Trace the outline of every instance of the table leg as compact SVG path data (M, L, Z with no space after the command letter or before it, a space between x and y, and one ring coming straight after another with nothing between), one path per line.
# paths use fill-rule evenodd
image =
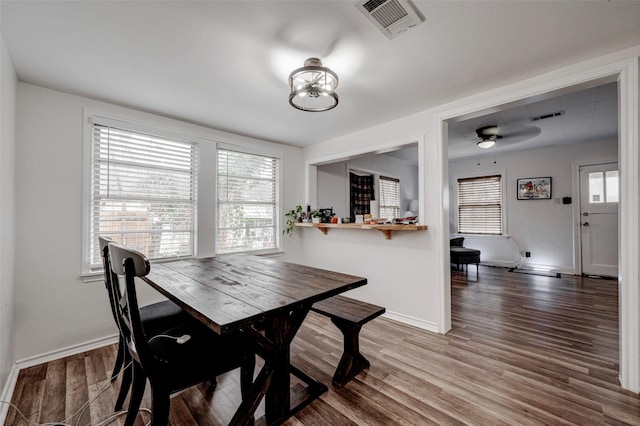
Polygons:
M328 390L327 386L317 381L290 364L290 345L308 312L310 305L294 311L285 311L274 316L264 323L265 331L264 336L253 329L250 332L258 342L260 356L264 358L265 362L248 395L241 405L230 423L232 425L245 425L250 424L253 414L261 399L265 397L265 416L255 424L279 425L316 399L320 395ZM308 385L304 390L299 392L292 397L290 390L290 379L291 373Z
M273 371L273 375L272 382L265 396L265 416L268 424L274 424L279 420L285 417L290 409L290 372L289 368L290 362L290 343L293 337L291 334L292 322L289 318L288 312L273 318L272 322L265 330L267 339L273 343L270 363Z

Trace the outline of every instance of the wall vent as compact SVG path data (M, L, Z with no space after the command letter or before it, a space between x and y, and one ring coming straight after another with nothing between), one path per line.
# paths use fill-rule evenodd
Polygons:
M413 3L409 0L364 0L357 3L356 8L362 12L387 38L392 39L423 22L425 19Z
M532 121L536 121L543 120L560 116L564 115L565 112L563 111L559 111L557 112L541 115L536 117L532 117L531 120Z

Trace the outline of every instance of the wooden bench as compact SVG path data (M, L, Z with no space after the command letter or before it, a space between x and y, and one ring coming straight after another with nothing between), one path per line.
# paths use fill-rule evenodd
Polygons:
M332 382L335 387L342 387L364 369L370 367L370 362L360 353L359 344L359 334L362 326L385 312L386 308L338 295L316 303L312 306L311 310L330 318L344 336L344 349L342 357L334 374Z

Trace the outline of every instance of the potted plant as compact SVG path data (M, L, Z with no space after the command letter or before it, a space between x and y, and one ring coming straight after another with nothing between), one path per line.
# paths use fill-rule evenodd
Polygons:
M286 220L286 229L282 233L287 235L292 236L295 228L295 223L300 222L303 214L303 210L301 205L297 205L296 207L285 214Z
M317 210L314 210L312 213L312 222L315 223L321 223L323 215L321 211Z

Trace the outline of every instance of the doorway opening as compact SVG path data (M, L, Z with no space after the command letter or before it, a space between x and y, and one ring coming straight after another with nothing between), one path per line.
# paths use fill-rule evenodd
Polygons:
M617 167L619 139L618 85L617 76L608 76L520 100L444 120L445 152L449 151L448 168L449 205L444 210L451 212L449 221L451 237L457 236L455 227L456 195L455 181L461 177L461 173L481 173L502 172L513 185L507 185L504 202L516 207L505 212L507 227L505 234L493 239L471 237L475 248L482 250L484 262L493 258L495 267L519 263L524 253L531 257L532 270L554 272L554 267L564 274L578 275L593 265L607 265L610 269L596 275L617 276L620 267L618 258L619 234L617 206L625 193L599 188L599 184L605 188L608 181L611 189L614 179L618 185L621 178ZM582 137L582 145L577 141L540 145L547 126L553 130L561 131L559 123L572 116L567 110L559 110L558 114L532 113L537 108L549 108L563 97L579 97L593 90L616 94L612 102L615 108L603 127L615 126L613 134L606 135L593 132L594 138ZM543 204L539 201L517 201L517 179L539 177L553 175L553 196ZM500 129L501 124L508 129L500 139L496 138L495 148L504 140L503 149L482 150L477 148L474 137L464 136L473 133L476 129L491 126ZM576 163L613 163L616 167L604 170L584 170L586 183L579 184ZM566 155L574 143L583 154L569 159L559 180L554 168L559 156ZM557 264L559 245L553 242L545 247L544 240L559 237L564 231L562 263ZM609 239L605 244L616 249L611 250L593 243L603 237L594 231L597 223L598 230L606 225L607 229L603 231ZM607 206L591 206L593 213L584 209L581 202L583 198L589 200L589 172L593 182L591 186L592 204L602 204ZM530 112L529 123L510 123L524 108ZM560 215L565 218L563 232L551 223L550 218ZM545 123L535 122L530 118L550 116L552 120ZM596 222L579 221L587 212ZM623 345L628 344L621 337L619 355L623 357ZM582 258L587 248L592 256L591 261ZM467 143L459 149L455 146L462 138ZM615 203L616 211L600 212L606 207L611 208ZM587 194L582 196L579 192L586 184ZM523 159L516 161L517 152L523 152ZM532 126L542 128L539 132L530 131ZM624 376L623 367L625 363L621 362L620 375ZM602 173L600 183L596 183L598 173ZM625 315L620 301L621 318ZM532 217L542 219L539 225ZM547 151L538 156L536 150ZM536 237L540 247L536 251ZM454 281L449 270L449 280ZM607 193L611 199L606 202ZM600 203L598 196L605 201Z

